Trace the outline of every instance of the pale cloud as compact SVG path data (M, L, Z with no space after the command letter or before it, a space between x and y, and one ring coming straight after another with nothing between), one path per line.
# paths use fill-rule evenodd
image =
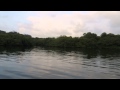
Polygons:
M30 16L26 19L31 23L29 24L19 24L19 32L23 33L27 33L33 36L34 37L56 37L61 35L74 36L80 36L84 33L89 32L97 33L99 35L103 32L111 33L115 33L116 34L120 33L120 20L119 15L120 17L120 12L114 11L96 11L88 12L85 14L82 12L74 11L76 12L68 12L50 11L48 11L43 12L33 12L37 15L35 16Z

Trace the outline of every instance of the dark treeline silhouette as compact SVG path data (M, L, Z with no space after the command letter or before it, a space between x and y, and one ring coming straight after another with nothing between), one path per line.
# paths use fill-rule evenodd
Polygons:
M97 34L89 32L88 33L84 33L83 36L79 37L63 36L62 36L55 38L34 38L35 41L37 46L41 46L52 47L63 47L68 48L66 47L75 48L73 47L82 48L119 48L120 46L120 35L115 35L111 33L108 34L104 32L105 33L103 33L99 36L97 36Z
M37 46L52 47L56 47L73 48L77 47L78 48L119 48L120 46L120 35L115 35L111 33L108 34L104 32L105 33L103 33L99 36L97 36L97 34L89 32L88 33L84 33L83 36L79 37L77 37L65 36L65 35L57 37L58 38L47 37L49 38L37 38L39 37L34 38L30 35L25 34L21 34L17 32L13 31L9 32L7 32L0 30L0 46L21 46L26 47L31 46L29 47L33 46Z
M33 38L29 35L25 34L25 35L17 33L19 32L12 31L7 33L7 32L0 30L0 46L7 46L5 47L12 46L23 46L24 47L33 46Z

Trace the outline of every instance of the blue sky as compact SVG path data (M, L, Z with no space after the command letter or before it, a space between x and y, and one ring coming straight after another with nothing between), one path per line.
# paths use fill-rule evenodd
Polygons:
M27 20L27 17L32 16L41 16L39 15L34 11L0 11L0 28L1 30L10 31L14 30L17 31L18 29L18 23L25 23L25 24L30 22ZM58 11L54 13L55 15L70 14L73 12L71 11L67 11L69 12L63 11Z
M56 37L61 35L76 36L80 36L84 33L87 32L91 32L95 33L100 34L103 32L119 34L120 32L120 18L119 20L120 12L118 11L80 11L0 11L0 29L8 32L9 31L18 31L19 33L28 34L29 34L35 37Z
M33 15L32 14L31 12L23 11L0 11L0 29L4 29L2 30L6 29L4 30L9 31L13 30L17 31L18 27L18 23L29 23L26 19L29 15Z

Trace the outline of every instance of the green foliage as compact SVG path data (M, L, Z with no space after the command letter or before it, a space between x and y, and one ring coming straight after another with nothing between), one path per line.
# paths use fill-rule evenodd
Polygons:
M54 47L71 48L76 48L74 47L81 48L119 48L120 46L120 35L115 35L111 33L108 34L104 32L105 33L103 33L99 36L97 36L97 34L89 32L88 33L84 33L83 36L79 37L77 37L65 36L65 35L57 37L57 38L52 37L44 38L37 38L39 37L33 38L32 36L25 34L21 34L17 32L13 31L9 32L7 32L0 30L0 46L7 46L5 47L12 46L17 46L26 47L37 46Z
M33 45L32 38L30 35L26 35L20 34L19 33L14 31L6 33L6 32L0 30L0 46L32 46Z
M120 47L120 35L115 35L111 33L108 34L104 32L104 34L103 32L100 36L96 36L98 35L90 32L87 33L84 33L82 37L74 37L68 36L70 37L63 35L65 36L60 36L56 38L49 38L51 37L47 38L35 38L36 44L38 46L54 47L61 47L65 48L70 47L68 48L72 47L85 48L113 48Z

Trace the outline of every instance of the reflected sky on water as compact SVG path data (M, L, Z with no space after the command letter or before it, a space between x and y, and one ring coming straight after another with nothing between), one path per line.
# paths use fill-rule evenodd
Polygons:
M68 48L70 49L61 48L63 49L57 48L45 48L41 47L33 48L22 48L14 47L8 48L0 47L0 78L3 79L5 78L10 79L54 79L58 78L56 79L104 79L108 78L110 79L117 78L115 79L120 78L120 52L119 50L111 49L104 49L100 50L90 49L77 49L79 48L73 49Z

